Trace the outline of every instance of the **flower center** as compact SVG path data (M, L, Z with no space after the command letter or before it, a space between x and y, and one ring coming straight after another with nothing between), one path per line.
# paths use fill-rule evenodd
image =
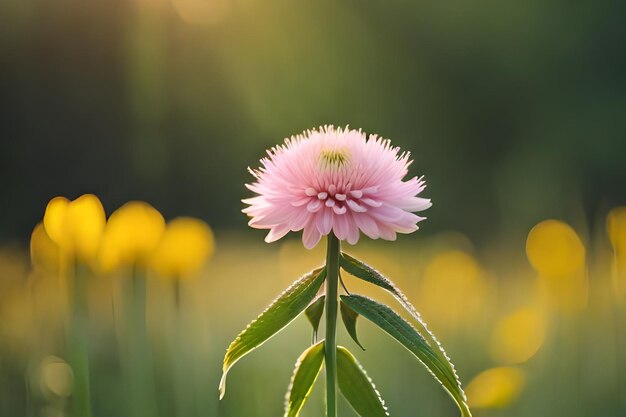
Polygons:
M348 162L349 158L349 154L348 150L344 148L338 149L326 149L322 150L320 157L320 162L322 166L329 167L334 167L338 168L344 166Z

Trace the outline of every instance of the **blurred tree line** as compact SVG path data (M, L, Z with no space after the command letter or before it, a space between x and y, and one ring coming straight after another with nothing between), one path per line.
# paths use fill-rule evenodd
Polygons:
M499 233L525 233L531 225L546 217L559 217L578 224L590 222L610 207L626 203L626 52L625 2L613 0L580 3L531 1L514 2L446 0L442 2L326 0L293 3L287 0L3 0L0 11L0 241L26 240L47 201L54 195L76 196L89 191L100 195L107 211L130 199L142 199L162 208L164 214L192 215L205 219L217 229L245 227L240 200L248 194L242 184L251 179L245 168L256 165L266 149L290 135L321 124L349 125L385 136L414 155L413 175L425 174L429 185L426 194L434 200L425 232L456 228L478 240Z

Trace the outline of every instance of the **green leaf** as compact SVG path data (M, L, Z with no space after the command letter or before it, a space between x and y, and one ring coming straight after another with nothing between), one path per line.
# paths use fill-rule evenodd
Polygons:
M343 252L340 258L340 266L351 275L378 286L389 292L415 320L417 329L420 334L434 350L436 354L449 372L451 372L456 382L458 394L466 403L466 398L454 366L440 343L429 329L415 308L397 286L390 280L372 267L357 259ZM469 416L471 415L466 405L464 406L459 405L463 416Z
M313 328L313 343L317 343L317 335L321 318L323 314L325 303L325 295L321 295L314 300L307 308L305 311L305 314L310 323Z
M220 393L220 398L224 398L226 379L229 370L237 361L250 352L260 346L290 323L308 306L315 296L325 278L325 268L320 268L306 274L297 280L288 288L262 313L241 332L228 348L225 355L223 365L223 374L219 385Z
M397 288L391 281L376 270L368 265L344 252L341 253L340 264L341 268L356 277L376 285L394 294L397 290Z
M345 347L337 346L337 366L338 384L342 394L350 404L357 414L363 417L379 417L389 416L383 401L373 383L355 357Z
M309 395L316 380L320 372L324 357L324 340L305 350L297 360L291 382L285 400L285 417L297 417L300 411Z
M470 417L471 413L467 405L465 395L454 372L435 350L412 325L401 317L390 308L364 296L353 294L349 296L342 295L341 299L354 310L377 325L400 343L420 360L456 402L463 417Z
M357 318L360 316L358 314L342 301L340 303L340 309L342 320L347 331L356 344L363 350L365 351L365 348L361 344L358 339L356 327Z

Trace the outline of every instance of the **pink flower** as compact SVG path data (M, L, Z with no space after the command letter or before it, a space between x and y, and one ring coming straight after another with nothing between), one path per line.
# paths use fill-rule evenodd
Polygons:
M418 229L417 223L426 218L411 213L424 210L431 206L430 199L417 197L426 188L423 178L413 177L407 181L403 180L411 163L408 152L400 153L400 149L391 145L389 140L371 134L367 140L366 134L360 131L325 126L317 130L310 130L286 140L283 145L277 146L268 151L268 157L261 159L262 168L250 171L257 181L245 186L258 195L242 201L250 206L242 211L251 217L249 226L260 229L270 229L265 241L270 242L278 240L290 231L303 231L303 243L306 248L313 248L323 236L332 232L340 239L355 245L359 238L359 230L372 239L396 240L396 233L410 233Z

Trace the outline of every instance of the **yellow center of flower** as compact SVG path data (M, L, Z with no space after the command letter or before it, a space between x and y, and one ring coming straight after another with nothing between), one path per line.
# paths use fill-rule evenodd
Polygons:
M338 149L326 149L322 150L320 157L320 161L322 166L329 167L342 167L348 162L349 158L349 154L348 150L344 148Z

